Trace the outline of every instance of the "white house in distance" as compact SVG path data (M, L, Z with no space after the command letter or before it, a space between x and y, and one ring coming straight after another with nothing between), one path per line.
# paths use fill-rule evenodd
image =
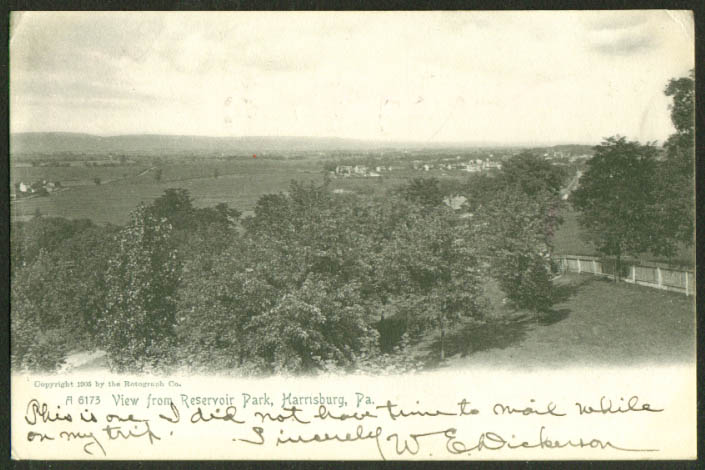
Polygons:
M384 167L377 167L377 171L372 170L366 166L362 165L349 166L345 166L341 165L336 167L335 172L337 176L349 177L353 176L362 177L381 177L380 170Z
M59 181L54 182L45 180L39 180L28 184L21 181L15 184L16 194L17 197L23 197L31 195L42 195L59 190L62 187Z
M472 173L485 171L488 170L502 169L502 164L499 162L489 160L477 159L472 159L466 162L450 163L441 163L436 167L441 170L458 170ZM429 171L435 168L434 164L426 163L422 163L418 161L413 161L413 168L418 171Z

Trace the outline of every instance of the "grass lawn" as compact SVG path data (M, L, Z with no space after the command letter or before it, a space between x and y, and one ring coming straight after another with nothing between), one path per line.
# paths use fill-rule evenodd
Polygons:
M586 365L622 366L653 363L664 364L695 364L695 309L693 297L625 283L616 284L608 280L589 275L570 274L556 280L565 295L565 300L556 305L550 314L541 319L521 319L478 326L469 326L448 340L445 368L492 367L529 369ZM438 341L426 345L426 356L438 357Z

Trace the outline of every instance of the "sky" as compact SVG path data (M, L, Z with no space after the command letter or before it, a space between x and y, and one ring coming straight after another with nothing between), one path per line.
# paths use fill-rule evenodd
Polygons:
M169 134L219 136L305 136L417 142L572 143L598 144L604 137L619 134L636 140L662 142L673 132L668 107L671 100L662 93L669 79L686 75L694 66L694 26L690 12L653 10L649 11L497 12L70 12L19 12L11 17L10 64L10 127L12 132L80 132L104 135L133 134Z

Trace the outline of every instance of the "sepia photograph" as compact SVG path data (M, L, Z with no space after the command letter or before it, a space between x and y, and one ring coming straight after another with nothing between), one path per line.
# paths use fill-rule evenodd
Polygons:
M681 428L686 437L668 437L690 447L672 453L679 458L695 457L695 39L692 11L426 11L426 12L12 12L10 19L11 368L15 458L145 458L184 454L178 439L196 439L210 420L248 431L226 438L239 443L198 458L292 457L286 447L310 441L330 453L325 440L368 446L354 458L495 458L481 452L497 452L503 459L551 459L546 449L580 452L579 458L634 458L667 449L655 441L608 437L610 428L650 429L647 419ZM465 421L475 414L498 426L460 444L461 426L426 429L424 423ZM333 409L345 431L292 434L269 423L330 421ZM531 421L530 438L516 438L531 419L594 419L579 430L596 432L592 438L570 434L579 427L562 426L552 437L541 421ZM401 430L392 434L371 421L384 418L400 427L400 419L412 416L418 433L399 451ZM428 397L452 394L469 384L478 383L476 397L488 398L471 412L471 396L451 397L452 410ZM586 399L570 395L585 386L605 387ZM157 426L178 426L173 445ZM489 398L493 387L522 406ZM674 387L665 396L655 394L667 376ZM256 454L274 441L279 454Z

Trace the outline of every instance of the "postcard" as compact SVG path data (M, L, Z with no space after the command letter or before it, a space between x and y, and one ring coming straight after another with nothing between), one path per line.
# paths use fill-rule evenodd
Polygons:
M693 13L667 10L590 11L256 12L12 12L10 39L11 375L12 458L19 460L688 460L696 458L696 345L694 224L695 90Z

